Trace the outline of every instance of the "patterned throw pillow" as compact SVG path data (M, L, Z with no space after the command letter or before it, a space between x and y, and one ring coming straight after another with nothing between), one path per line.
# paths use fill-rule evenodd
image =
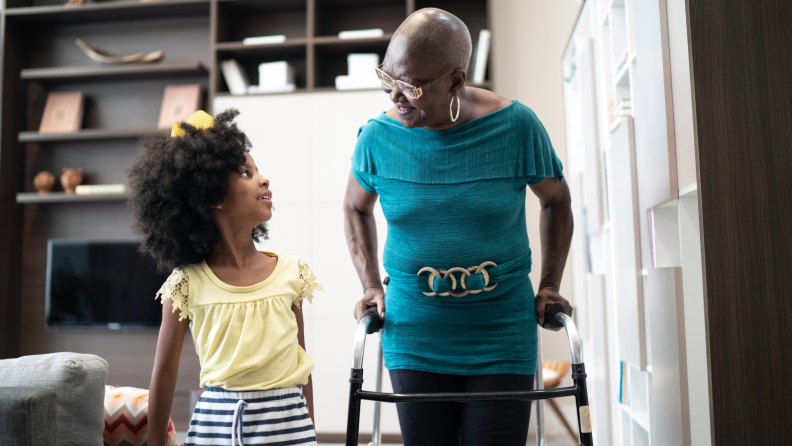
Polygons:
M130 387L122 387L106 386L104 405L105 428L103 435L104 446L142 446L147 444L147 417L149 390ZM176 435L172 420L169 420L168 431L167 446L179 446L176 440Z

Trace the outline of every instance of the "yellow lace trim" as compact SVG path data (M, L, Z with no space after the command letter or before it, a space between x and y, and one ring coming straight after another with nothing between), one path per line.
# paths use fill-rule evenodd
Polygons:
M300 259L298 263L299 267L300 279L302 283L300 294L296 303L297 307L300 308L300 301L303 299L307 299L310 304L312 301L314 291L325 291L323 287L312 272L307 264L304 260Z
M189 317L187 312L188 308L188 300L189 292L188 275L184 269L180 267L174 269L172 273L156 294L162 301L163 305L167 299L172 299L173 313L178 309L180 313L179 321Z

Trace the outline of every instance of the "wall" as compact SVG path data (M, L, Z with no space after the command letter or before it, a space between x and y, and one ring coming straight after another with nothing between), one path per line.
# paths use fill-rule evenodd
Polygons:
M536 0L492 0L491 5L491 20L493 31L493 67L495 91L508 98L517 100L531 108L541 120L547 131L561 161L566 165L566 157L561 59L581 6L580 2L573 0L540 1ZM533 248L533 270L530 277L535 289L540 277L541 253L539 246L539 219L540 207L537 199L530 194L526 207L528 232ZM545 359L569 360L569 350L565 333L543 331L543 355ZM561 285L561 294L573 302L569 261Z

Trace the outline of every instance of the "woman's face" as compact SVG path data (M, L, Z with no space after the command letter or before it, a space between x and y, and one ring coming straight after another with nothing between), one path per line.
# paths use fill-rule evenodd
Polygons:
M239 167L238 172L231 174L228 179L228 188L229 192L222 204L217 207L217 211L237 226L244 230L248 230L262 223L270 220L272 216L272 194L269 188L270 183L268 179L260 175L253 159L249 153L245 153L246 163Z
M457 71L452 75L446 76L423 91L422 95L416 99L411 99L404 95L400 88L396 86L389 88L384 85L382 87L396 107L396 113L401 124L406 128L439 126L452 123L449 111L450 102L461 86L464 78L464 72ZM449 70L431 63L416 63L406 58L401 58L393 62L386 56L382 69L394 78L410 84L416 87L420 87L425 84L448 72ZM454 103L454 112L458 104Z

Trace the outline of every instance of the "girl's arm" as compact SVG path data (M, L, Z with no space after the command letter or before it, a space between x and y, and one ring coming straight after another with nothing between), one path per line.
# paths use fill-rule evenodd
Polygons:
M179 320L179 312L173 313L171 305L166 302L163 306L162 321L159 333L155 361L150 386L148 412L148 445L153 446L166 445L168 423L170 416L182 349L184 340L189 324L189 319Z
M304 329L303 316L301 308L293 304L291 308L296 318L298 326L298 342L305 352L306 350L304 336ZM309 375L307 384L303 388L303 395L305 396L309 414L315 428L313 403L312 380L311 375Z

